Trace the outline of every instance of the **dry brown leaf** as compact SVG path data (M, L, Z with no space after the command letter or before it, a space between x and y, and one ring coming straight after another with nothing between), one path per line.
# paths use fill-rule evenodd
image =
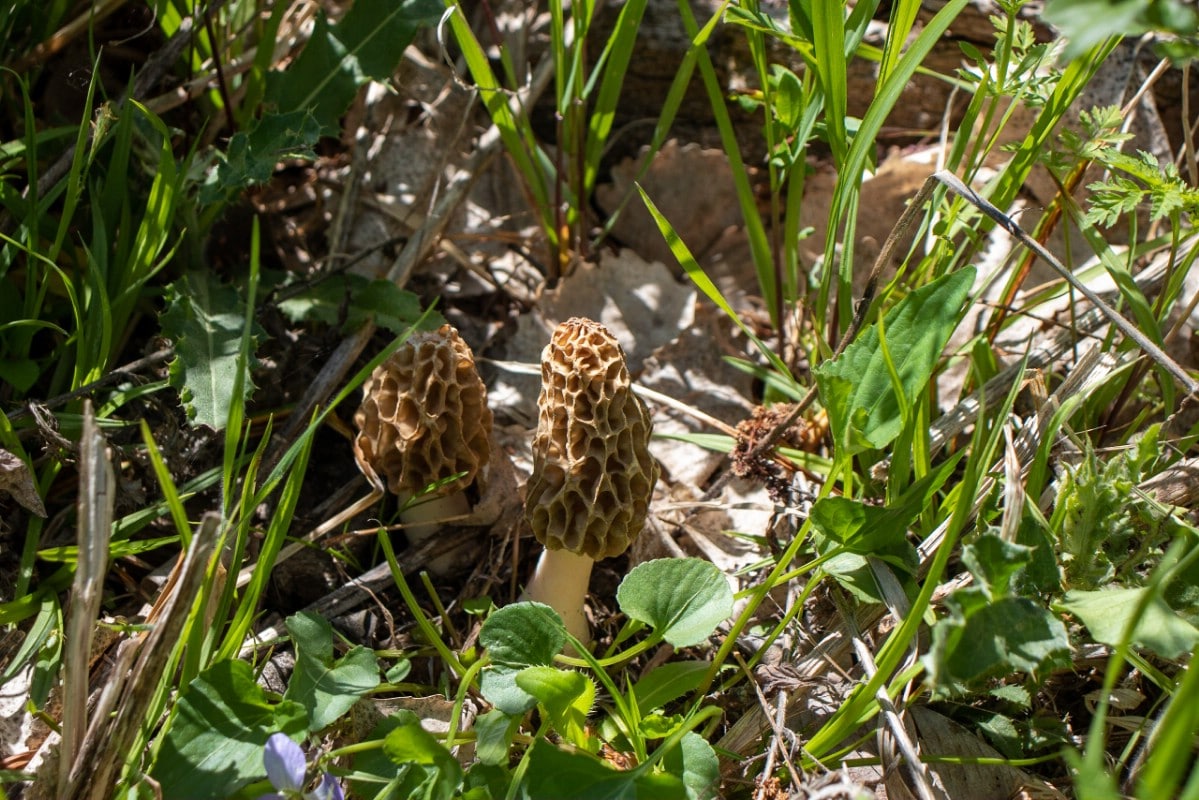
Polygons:
M999 765L932 763L927 765L934 783L950 800L1007 800L1019 792L1035 787L1037 791L1054 791L1045 797L1065 798L1048 784L1017 768ZM928 755L1002 759L1002 755L973 733L942 715L925 707L914 706L908 710L917 731L921 753ZM886 781L887 797L899 800L914 797L904 780L904 769L894 769L889 772Z
M6 493L28 511L45 519L47 513L28 465L19 457L5 449L0 448L0 493Z

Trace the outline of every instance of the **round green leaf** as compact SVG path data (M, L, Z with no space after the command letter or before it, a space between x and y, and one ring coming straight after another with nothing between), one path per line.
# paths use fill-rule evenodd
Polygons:
M493 663L521 667L550 664L566 643L565 630L561 619L553 609L541 603L521 602L498 609L485 621L480 633L480 642L487 650Z
M486 648L492 663L480 676L480 689L485 698L497 708L508 714L519 715L536 705L536 699L516 684L515 676L527 667L551 664L555 655L561 651L566 641L565 630L560 618L550 607L539 603L521 602L498 609L487 618L480 632L480 643Z
M617 600L622 610L631 618L647 623L668 642L677 647L694 645L704 640L732 613L733 595L725 575L709 561L691 558L668 558L646 562L631 570L618 589Z

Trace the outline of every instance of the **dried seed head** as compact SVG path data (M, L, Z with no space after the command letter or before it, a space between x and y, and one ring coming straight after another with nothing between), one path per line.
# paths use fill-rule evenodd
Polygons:
M352 444L358 466L373 484L386 487L398 496L418 492L432 483L460 473L466 474L439 490L445 495L482 481L481 473L489 463L492 414L487 404L485 387L478 375L471 350L453 327L444 324L437 331L416 333L371 374L364 386L364 399L354 418L359 431Z
M538 401L539 419L533 445L534 467L527 491L526 514L536 538L550 550L565 549L597 560L622 554L643 528L659 467L648 450L652 425L647 407L632 390L623 351L611 333L597 322L575 317L559 325L542 356L542 386Z

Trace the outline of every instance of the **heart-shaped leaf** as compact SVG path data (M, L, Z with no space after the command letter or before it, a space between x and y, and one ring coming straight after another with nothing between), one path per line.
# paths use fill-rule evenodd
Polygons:
M678 648L698 644L712 634L718 624L728 618L732 612L733 596L726 577L716 566L707 561L690 558L669 558L644 562L630 571L617 590L617 601L621 608L630 618L647 623L668 642Z

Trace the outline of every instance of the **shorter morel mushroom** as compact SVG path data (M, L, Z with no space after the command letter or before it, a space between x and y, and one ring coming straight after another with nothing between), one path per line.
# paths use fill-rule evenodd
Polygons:
M359 468L376 488L391 490L405 505L432 484L445 481L428 499L423 498L400 515L411 546L418 546L438 529L437 521L469 514L471 506L463 490L474 484L481 493L491 450L492 413L487 404L486 390L478 374L471 350L452 326L444 325L435 331L415 333L373 373L364 385L364 399L354 418L359 431L352 444ZM452 561L446 557L433 559L429 566L434 573L446 571Z
M642 530L659 468L647 449L653 425L647 407L633 391L622 348L605 327L589 319L573 318L558 326L542 356L542 387L538 398L539 418L533 444L533 471L527 488L526 515L535 536L545 546L523 598L544 603L557 610L569 632L586 645L591 638L583 608L593 562L623 553Z

